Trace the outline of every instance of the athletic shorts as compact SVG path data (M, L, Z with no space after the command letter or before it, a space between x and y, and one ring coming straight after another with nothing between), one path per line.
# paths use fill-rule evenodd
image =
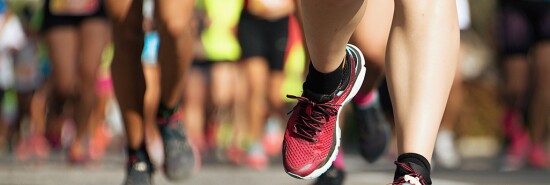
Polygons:
M507 0L502 0L500 8L500 21L499 30L500 34L499 45L501 54L526 54L533 45L539 42L550 39L550 2L536 1L525 1L517 0L513 1Z
M153 64L153 65L157 63L158 55L158 50L160 42L159 34L155 31L154 31L145 34L144 45L141 57L142 59L142 63L145 64Z
M62 5L65 4L71 4L69 3L61 3L64 2L71 2L67 0L45 0L44 6L43 21L41 31L45 32L52 28L60 26L78 26L85 20L92 18L98 18L107 19L107 15L104 6L103 0L80 0L83 2L94 2L98 4L90 3L80 10L73 10L76 8L65 8L70 5ZM72 1L77 2L79 1Z
M283 69L287 47L288 33L288 17L283 18L275 21L268 21L257 17L245 11L240 15L240 20L238 26L238 39L241 46L242 53L241 58L244 59L257 56L266 58L269 63L270 70L275 71L282 71Z

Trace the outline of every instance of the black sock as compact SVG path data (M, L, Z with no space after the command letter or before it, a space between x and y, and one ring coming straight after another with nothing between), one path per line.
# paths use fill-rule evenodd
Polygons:
M304 92L304 96L311 99L316 102L323 102L323 95L329 95L336 91L341 82L343 78L343 67L338 67L335 71L328 73L322 73L318 71L314 68L311 63L309 67L309 72L303 85Z
M137 157L137 160L140 161L149 161L149 159L148 154L146 149L145 144L142 144L141 146L136 149L132 149L132 148L128 146L127 148L127 152L130 160L133 157Z
M167 106L162 102L161 102L158 107L157 114L157 118L166 118L174 114L178 109L178 105L175 106L171 108Z
M406 153L400 155L397 160L398 162L405 163L411 166L416 173L421 174L425 181L428 185L431 185L432 183L430 176L430 172L431 168L430 164L426 158L421 155L414 153ZM408 174L407 173L404 169L397 168L395 172L394 179L395 180L396 180L400 177L401 177Z

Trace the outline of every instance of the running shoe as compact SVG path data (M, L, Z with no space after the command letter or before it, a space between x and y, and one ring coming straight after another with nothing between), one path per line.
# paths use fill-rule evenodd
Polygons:
M268 167L269 163L269 159L261 143L254 143L248 150L246 158L247 166L248 166L253 169L260 170L264 170Z
M375 100L371 105L362 107L352 103L353 107L354 117L359 127L360 134L359 137L359 150L361 155L364 159L370 163L374 162L378 159L386 152L389 147L390 142L391 138L391 131L389 123L386 119L380 104L378 100Z
M402 174L407 174L396 179L394 179L394 182L390 184L392 185L431 185L431 182L426 182L426 180L423 176L429 176L429 171L420 166L413 163L405 163L397 162L396 160L395 164L397 165L397 171L401 173Z
M315 102L309 99L305 96L300 97L289 95L287 97L293 99L297 99L298 103L289 114L291 114L287 126L284 137L283 146L283 162L285 170L290 176L301 179L312 179L317 177L324 173L331 165L337 155L340 142L340 135L339 116L343 106L353 98L360 88L363 81L366 69L363 56L359 49L352 45L348 45L346 49L346 56L343 67L343 78L338 88L334 93L320 96L320 102ZM303 93L307 95L310 92L306 89Z
M278 118L274 117L271 117L267 119L267 121L265 127L264 135L262 141L263 147L266 153L270 156L275 156L280 155L282 147L283 135L281 127L281 122Z
M127 171L126 178L124 184L125 185L152 185L153 164L152 166L152 164L146 155L142 154L136 154L138 155L130 156L128 161L127 162Z
M344 170L331 166L326 172L321 175L313 185L342 185L344 181L346 175Z
M183 180L189 177L197 166L198 162L196 158L194 150L184 132L181 114L177 112L165 118L158 119L159 130L163 141L164 151L164 164L163 166L166 177L172 181L176 181Z
M547 152L545 150L542 144L538 143L537 144L533 144L533 146L531 152L529 156L529 161L531 165L532 166L536 168L545 169L549 167L550 167L550 165Z
M461 159L455 147L454 135L453 131L452 131L445 129L441 129L438 133L434 150L435 152L436 161L443 167L449 169L455 169L459 167Z
M507 147L503 165L501 170L506 171L516 171L522 168L525 164L525 160L531 147L531 143L529 135L524 126L523 127L524 123L522 121L523 116L519 110L514 108L510 108L504 113L503 125L504 129L505 137L508 141L508 145Z

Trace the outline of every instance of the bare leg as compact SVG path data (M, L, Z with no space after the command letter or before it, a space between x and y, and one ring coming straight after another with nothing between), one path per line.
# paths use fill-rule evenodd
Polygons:
M331 0L302 0L302 18L306 41L313 66L321 73L328 73L337 69L345 55L345 48L353 32L364 14L364 0L341 0L337 1Z
M548 156L544 149L544 144L547 140L548 128L548 113L550 110L550 85L547 84L550 79L550 42L544 42L539 44L535 47L533 72L534 80L534 94L531 103L531 107L529 115L529 120L531 124L531 135L533 143L533 149L531 152L530 161L533 166L542 168L549 167L549 163Z
M427 159L431 159L435 141L455 73L459 47L459 32L455 1L425 0L421 1L395 1L395 11L387 54L388 60L387 64L390 92L394 107L399 154L414 153L422 155Z
M184 94L183 106L186 123L185 127L190 138L193 144L202 152L206 152L207 147L205 141L206 137L204 136L205 128L204 130L205 122L205 111L207 84L205 77L202 73L201 69L194 69L192 68L189 72L186 81L186 86Z
M144 97L144 120L146 137L145 140L148 152L152 160L161 164L162 158L162 153L159 152L162 151L162 144L160 138L160 134L157 128L157 122L156 118L157 114L158 104L160 100L160 69L157 65L149 64L144 64L143 67L144 76L146 81L146 91Z
M81 25L78 31L79 31L80 49L79 63L77 64L78 76L78 84L75 84L77 89L78 95L76 102L75 113L75 121L77 125L77 134L74 143L80 143L87 132L89 134L89 128L90 118L97 99L96 89L96 85L99 66L100 66L102 59L101 57L104 49L110 41L110 32L107 20L94 18L84 21Z
M386 48L393 17L394 5L393 1L383 0L370 0L366 2L366 8L364 16L357 27L350 41L358 47L363 53L365 57L367 72L360 92L365 94L378 87L380 81L384 75L385 67L385 58Z
M246 59L243 62L244 69L248 83L248 94L249 100L247 104L248 126L248 135L247 140L254 143L260 140L263 132L263 127L266 115L266 109L267 87L269 71L266 60L261 57L253 57Z
M194 0L164 0L160 1L156 1L156 18L160 40L158 60L161 70L161 102L169 108L173 108L181 101L181 97L185 73L192 61L192 48L194 37L194 29L192 25L192 16L194 4Z
M53 70L52 83L53 81L53 90L51 94L51 100L49 103L49 114L47 117L49 134L55 145L60 145L55 147L61 147L60 144L61 132L63 125L63 121L61 117L65 104L76 97L76 89L77 75L75 71L79 44L79 38L78 31L75 27L69 26L51 28L46 34L45 38L48 45L49 53ZM71 160L78 161L82 161L84 152L84 148L81 143L80 139L75 139L70 149ZM85 127L85 123L76 122L79 124L84 124Z
M282 95L281 90L283 85L284 77L284 73L281 71L272 71L271 73L270 71L269 84L269 92L268 96L269 102L271 108L270 112L271 114L276 116L279 118L283 118L285 117L284 108L285 103L282 98Z
M106 4L113 21L113 37L115 48L114 61L111 67L113 83L116 97L119 103L125 126L128 145L129 148L136 150L143 146L144 131L143 116L143 105L145 90L145 81L142 67L139 63L144 41L142 27L142 6L141 1L123 0L107 0Z

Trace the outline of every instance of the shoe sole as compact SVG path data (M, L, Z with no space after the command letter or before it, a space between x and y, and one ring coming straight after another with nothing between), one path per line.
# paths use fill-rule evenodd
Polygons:
M346 45L359 55L359 61L360 65L358 66L362 68L359 73L358 77L353 85L349 95L346 98L342 104L338 109L337 119L335 124L336 130L336 144L335 149L331 155L329 159L322 167L315 170L310 174L306 176L302 176L288 172L286 173L291 176L298 179L307 179L305 180L313 179L318 177L328 170L336 158L339 151L340 142L341 136L341 130L339 125L340 121L340 114L344 106L351 101L361 88L366 72L365 62L364 57L362 53L356 46L349 44Z

